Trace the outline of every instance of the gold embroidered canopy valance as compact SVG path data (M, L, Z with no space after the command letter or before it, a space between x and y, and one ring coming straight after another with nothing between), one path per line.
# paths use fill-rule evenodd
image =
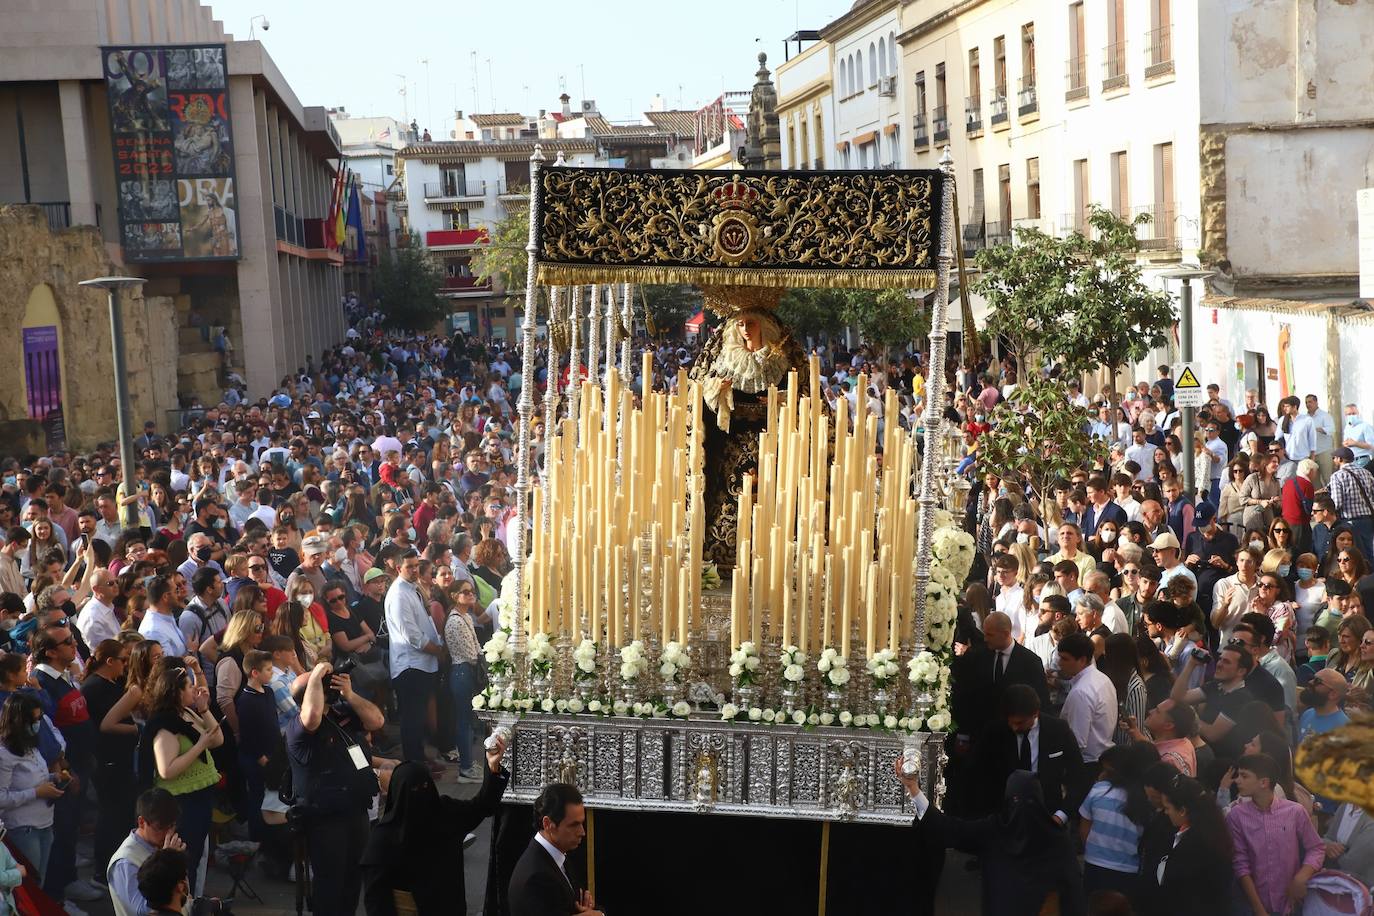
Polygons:
M631 170L550 166L539 172L536 241L537 282L546 285L619 282L838 288L934 288L940 235L941 171L731 172L676 170Z

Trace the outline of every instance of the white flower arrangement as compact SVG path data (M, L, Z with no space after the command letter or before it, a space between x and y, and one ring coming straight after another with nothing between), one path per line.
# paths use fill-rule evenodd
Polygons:
M847 668L847 660L835 648L828 647L823 650L816 667L825 677L829 684L835 687L842 687L847 684L850 678L850 673Z
M659 674L666 680L676 683L681 680L682 672L690 667L690 657L688 648L675 641L670 641L664 646L660 658Z
M729 674L737 687L749 686L755 683L757 670L760 664L756 645L751 641L744 641L732 652L730 657Z
M939 660L929 651L924 651L911 658L907 664L909 673L907 678L913 685L922 686L934 686L938 682L940 666Z
M530 636L527 646L531 675L535 677L545 677L551 672L555 654L555 650L547 634L539 632Z
M938 526L933 533L932 544L932 554L935 561L949 570L956 580L961 581L966 579L974 561L975 543L973 536L960 528L952 526Z
M514 650L510 642L510 632L504 629L497 629L483 647L484 657L489 669L490 673L500 675L509 672L514 658Z
M595 680L597 676L597 648L596 643L589 639L583 639L573 651L574 669L573 676L575 681L584 681Z
M899 668L896 659L896 654L890 647L878 651L867 660L866 671L876 686L882 687L889 680L898 674Z
M498 609L498 624L501 629L513 630L516 616L519 609L516 593L516 572L513 570L503 578L499 595L496 602ZM527 577L526 584L527 591L529 586L529 581Z
M806 662L806 655L796 645L789 645L782 652L780 656L780 675L784 684L798 684L803 680L805 675L804 666Z
M620 676L623 681L635 681L648 669L649 663L642 640L635 640L620 649Z

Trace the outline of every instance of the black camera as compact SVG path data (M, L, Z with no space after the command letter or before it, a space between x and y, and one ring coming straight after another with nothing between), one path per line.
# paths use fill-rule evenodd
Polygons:
M358 663L351 657L345 657L333 664L330 678L342 675L351 675ZM324 693L326 704L331 707L341 701L341 692L331 685L326 687Z
M231 901L208 897L197 897L192 900L189 909L190 916L232 916Z

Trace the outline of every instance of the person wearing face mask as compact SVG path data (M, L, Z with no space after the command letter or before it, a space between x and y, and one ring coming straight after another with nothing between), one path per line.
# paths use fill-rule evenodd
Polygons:
M1338 435L1342 446L1350 449L1354 457L1354 465L1361 468L1368 468L1374 455L1374 427L1361 417L1356 404L1350 403L1345 406L1344 428Z
M1323 734L1348 723L1350 718L1341 707L1345 699L1349 686L1346 680L1339 672L1327 668L1317 672L1310 683L1299 692L1299 704L1305 708L1299 718L1299 743L1313 735Z

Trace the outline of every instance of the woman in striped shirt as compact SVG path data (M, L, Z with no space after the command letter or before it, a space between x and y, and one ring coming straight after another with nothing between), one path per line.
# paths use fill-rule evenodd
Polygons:
M1154 813L1145 792L1142 777L1146 770L1160 759L1158 752L1151 743L1134 743L1112 746L1100 758L1102 780L1092 786L1079 810L1084 848L1084 890L1089 895L1096 891L1117 891L1135 900L1140 867L1139 844L1144 826Z

